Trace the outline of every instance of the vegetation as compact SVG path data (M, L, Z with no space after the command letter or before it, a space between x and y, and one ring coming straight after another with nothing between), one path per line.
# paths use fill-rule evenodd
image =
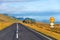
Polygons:
M35 25L36 26L43 29L54 32L60 34L60 24L55 24L53 29L50 28L50 24L44 23L36 22ZM30 25L32 25L31 23Z
M13 18L6 15L8 14L0 14L0 30L2 30L14 23L16 21L18 21L14 19L16 18Z
M25 23L32 24L36 22L36 20L34 19L29 18L25 18L23 21L23 23Z
M49 24L40 22L36 22L35 24L28 24L19 22L24 25L25 25L25 26L30 28L40 33L42 33L46 35L54 38L58 40L60 40L60 32L59 34L60 30L60 24L55 24L54 26L56 27L53 29L51 29Z

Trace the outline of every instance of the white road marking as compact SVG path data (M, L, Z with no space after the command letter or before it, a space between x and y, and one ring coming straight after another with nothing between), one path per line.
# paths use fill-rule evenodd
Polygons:
M34 30L30 28L27 29L29 29L38 34L39 34L44 37L50 40L54 40L50 38L38 32L37 32Z
M18 38L18 22L17 24L16 35L17 40Z

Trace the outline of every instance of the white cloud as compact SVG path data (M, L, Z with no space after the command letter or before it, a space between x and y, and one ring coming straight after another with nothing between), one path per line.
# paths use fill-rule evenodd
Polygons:
M37 0L0 0L2 2L26 2L35 1L39 1Z
M32 1L32 0L30 0L30 1L32 1L32 2L13 2L11 3L10 1L9 3L2 3L0 4L0 10L8 12L8 13L23 13L23 12L44 12L44 11L60 11L60 3L59 4L57 0L46 0L44 1L44 0L40 0L40 1ZM29 0L27 0L27 1L29 1ZM4 1L7 1L7 0ZM11 1L12 1L12 0ZM13 0L14 1L14 0ZM19 0L18 1L19 1ZM20 0L21 1L21 0ZM23 1L24 1L24 0ZM26 0L25 0L26 1Z
M21 12L24 8L23 4L22 6L21 3L2 3L0 6L0 10L13 13L14 12Z

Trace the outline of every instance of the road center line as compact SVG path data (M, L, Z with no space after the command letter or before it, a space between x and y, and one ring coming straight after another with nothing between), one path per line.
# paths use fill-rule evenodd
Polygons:
M17 24L16 35L17 40L18 38L18 22Z

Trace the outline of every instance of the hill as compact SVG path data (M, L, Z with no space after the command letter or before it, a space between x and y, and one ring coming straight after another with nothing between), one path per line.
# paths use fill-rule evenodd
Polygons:
M2 14L0 14L0 21L4 22L15 21L15 19L6 15Z
M2 30L11 25L12 24L17 21L15 18L11 17L7 16L9 15L0 14L0 30Z

